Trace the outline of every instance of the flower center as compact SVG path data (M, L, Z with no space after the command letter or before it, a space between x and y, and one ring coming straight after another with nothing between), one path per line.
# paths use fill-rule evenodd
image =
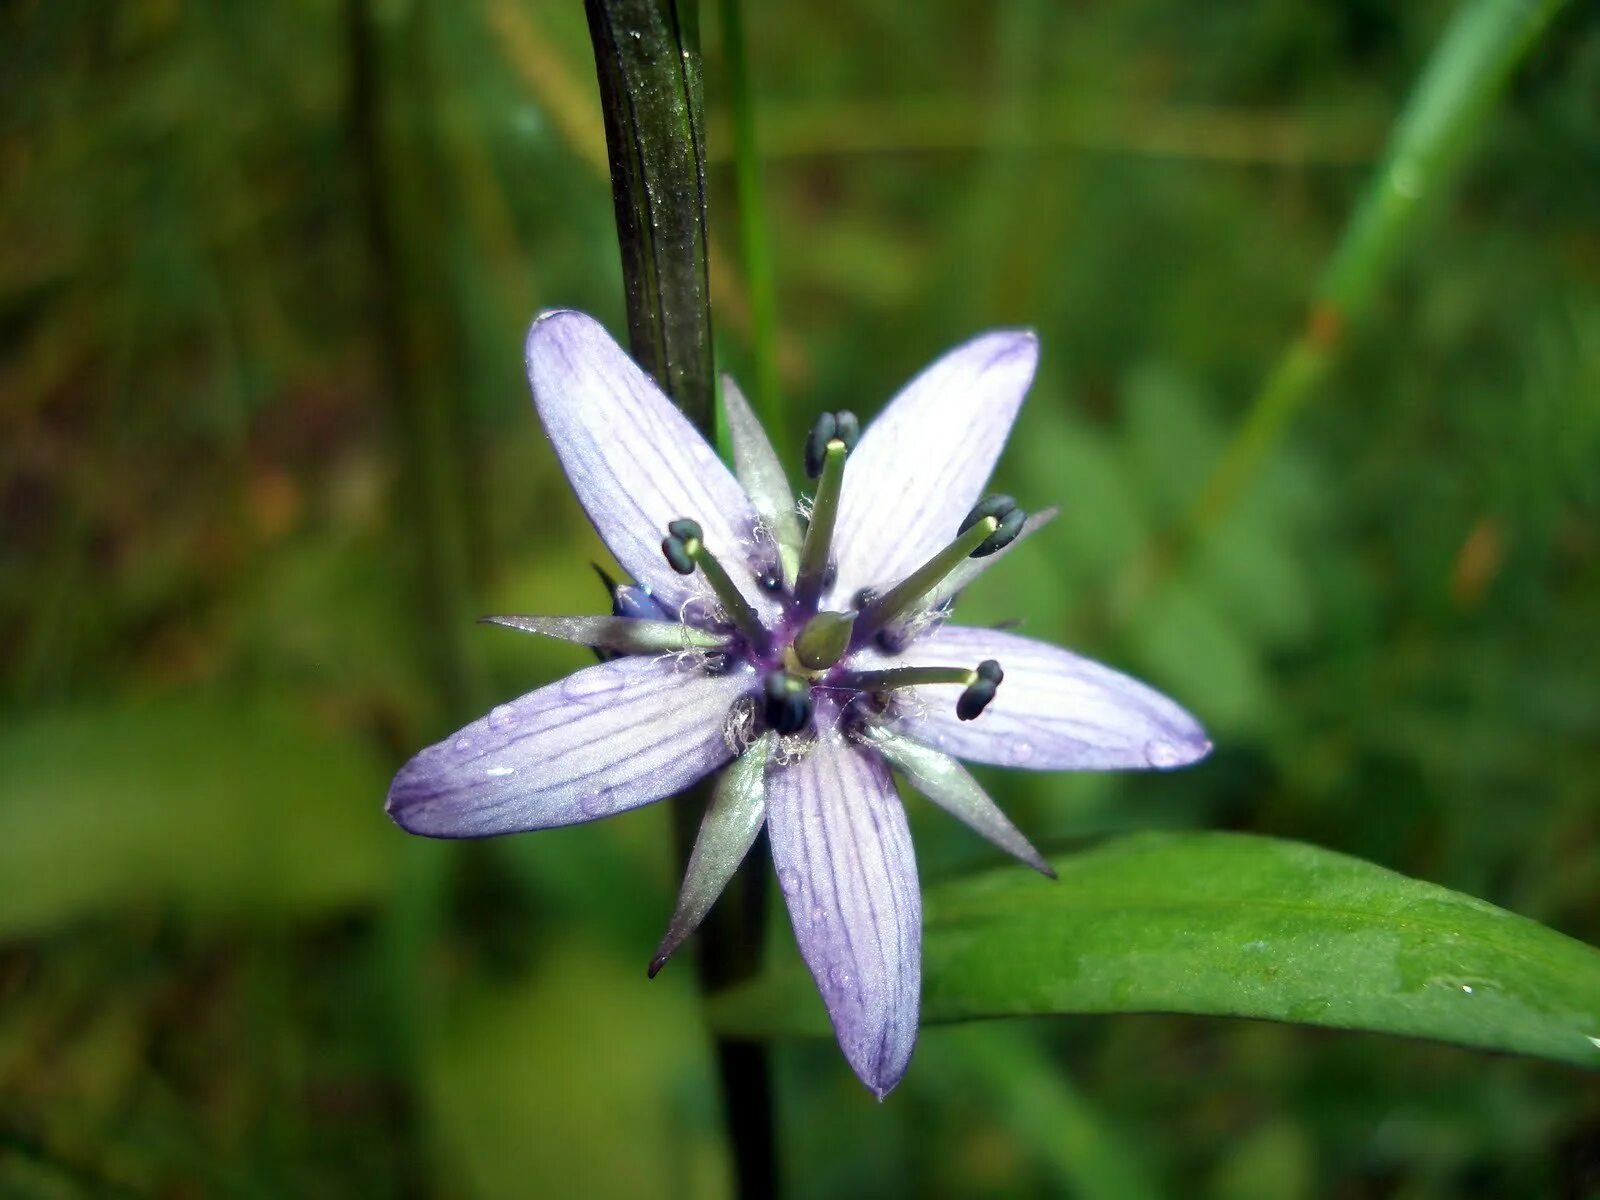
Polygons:
M892 625L929 610L931 594L968 558L986 557L1005 547L1020 534L1027 517L1010 496L992 495L981 500L965 517L951 542L885 592L862 592L854 612L818 611L832 574L832 550L846 461L859 436L859 425L852 413L840 412L820 416L807 439L804 458L807 474L816 481L816 490L786 617L777 631L768 629L703 540L702 526L691 518L671 521L660 547L672 569L686 576L699 570L745 642L752 662L764 671L757 709L765 727L783 736L799 734L811 724L814 715L813 690L834 693L839 710L884 712L891 693L904 688L946 684L960 685L956 716L965 722L978 718L992 701L1004 676L999 663L988 659L974 667L914 666L855 670L848 663L850 652L884 640ZM781 576L761 578L759 586L767 592L782 590ZM800 622L791 639L783 631Z

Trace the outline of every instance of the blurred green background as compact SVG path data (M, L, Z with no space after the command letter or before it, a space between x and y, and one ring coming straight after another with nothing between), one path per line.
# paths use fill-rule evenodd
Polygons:
M447 846L406 839L380 810L390 771L460 721L585 662L585 652L471 624L481 611L598 612L604 600L586 564L602 558L530 410L520 363L524 326L541 306L579 306L623 332L619 271L592 60L577 0L282 0L276 4L16 0L0 12L0 1196L724 1196L730 1172L689 964L644 979L676 885L666 808L534 836ZM1155 539L1181 521L1275 359L1302 327L1310 294L1452 4L926 2L823 0L746 12L781 328L777 361L791 465L813 412L848 405L867 415L945 346L995 324L1037 327L1044 363L997 481L1028 504L1061 503L1064 515L964 601L967 621L1012 619L1149 679L1201 715L1219 748L1199 770L1138 778L982 773L997 797L1048 853L1137 828L1228 828L1313 841L1477 896L1600 943L1600 8L1569 5L1518 73L1449 196L1421 224L1304 415L1161 587L1129 586ZM1256 1023L1144 1016L927 1030L906 1083L878 1106L822 1040L778 1047L781 1174L792 1196L1600 1197L1600 1084L1577 1070L1417 1043ZM739 272L725 65L711 4L705 22L718 357L752 384L750 301ZM917 801L911 815L926 881L998 862L978 839Z

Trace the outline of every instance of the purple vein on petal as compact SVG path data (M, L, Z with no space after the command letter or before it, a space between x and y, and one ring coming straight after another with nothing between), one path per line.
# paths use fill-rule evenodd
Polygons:
M716 674L666 658L629 657L594 666L498 707L448 738L420 752L402 768L391 785L387 808L393 820L412 833L449 838L476 837L577 823L623 811L671 795L722 764L731 756L723 732L728 709L754 686L753 672L741 666Z
M530 328L525 351L534 403L574 492L601 536L624 569L651 589L673 615L701 594L691 577L677 575L662 557L659 544L669 521L690 517L703 527L706 545L725 562L741 592L767 620L777 613L776 601L761 590L746 565L759 519L742 487L687 419L592 317L560 309L540 316Z
M770 769L768 791L768 830L799 946L827 1006L842 1051L862 1081L881 1098L903 1075L915 1042L920 984L920 899L914 858L904 814L886 766L875 756L829 731L800 762Z

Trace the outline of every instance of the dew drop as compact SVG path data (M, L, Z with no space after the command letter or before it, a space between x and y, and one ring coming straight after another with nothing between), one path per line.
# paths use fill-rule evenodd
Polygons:
M610 674L596 668L589 668L579 671L568 677L562 686L562 694L565 698L574 699L586 697L611 690L616 686L616 682Z
M780 888L785 895L792 895L797 891L799 884L798 876L793 869L785 867L778 870L777 874Z
M1160 739L1155 739L1148 742L1144 748L1145 757L1150 766L1159 769L1175 767L1182 761L1183 755L1179 748L1170 742Z
M473 743L471 738L463 735L457 738L453 744L453 749L458 753L465 753L470 752L473 748Z
M498 778L509 776L514 773L515 767L503 766L496 766L486 769L485 775L489 777Z
M1008 755L1009 761L1014 764L1023 764L1033 760L1036 751L1029 741L1017 741L1009 744Z
M517 722L517 714L510 704L502 704L491 710L488 719L489 726L494 729L503 730L514 726Z
M814 928L821 928L827 926L827 914L824 908L820 906L813 907L810 915L811 919L811 923Z
M603 790L584 796L580 801L579 806L583 813L591 817L600 817L608 814L610 810L610 794L608 790Z

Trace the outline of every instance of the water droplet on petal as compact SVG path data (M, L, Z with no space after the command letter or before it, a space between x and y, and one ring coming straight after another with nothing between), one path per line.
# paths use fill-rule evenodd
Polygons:
M465 753L470 752L473 748L473 742L471 738L463 735L457 738L453 744L453 750L458 753Z
M492 709L488 717L489 726L494 729L503 730L513 727L517 722L517 714L510 704L502 704Z
M580 801L579 806L583 813L591 817L598 817L608 815L611 810L611 798L609 790L603 790L584 796Z
M1145 757L1150 766L1159 769L1170 768L1178 765L1183 759L1182 751L1172 743L1161 739L1155 739L1148 742L1144 748Z
M1031 743L1025 740L1010 743L1007 757L1011 763L1019 765L1029 762L1034 758L1035 750Z
M827 914L824 908L821 905L813 907L810 914L812 927L816 928L826 927L828 921Z
M486 776L495 778L499 778L509 776L514 773L515 768L501 765L487 768L485 772Z
M587 668L567 677L562 686L562 696L567 699L577 699L611 691L618 685L609 673L593 668Z
M798 875L793 869L785 867L778 870L777 874L780 888L785 895L793 895L799 887Z

